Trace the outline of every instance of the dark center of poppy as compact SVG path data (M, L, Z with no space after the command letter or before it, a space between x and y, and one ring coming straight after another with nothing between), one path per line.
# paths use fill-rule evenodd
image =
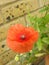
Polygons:
M27 37L25 35L21 35L20 39L21 38L23 40Z

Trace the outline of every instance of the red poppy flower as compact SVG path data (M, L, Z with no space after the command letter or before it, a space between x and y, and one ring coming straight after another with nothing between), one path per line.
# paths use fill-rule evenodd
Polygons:
M7 39L7 45L14 51L20 53L28 52L32 49L34 44L38 39L38 32L33 29L34 28L28 27L24 27L24 26L20 24L15 24L17 25L13 25L12 28L11 26L8 32Z

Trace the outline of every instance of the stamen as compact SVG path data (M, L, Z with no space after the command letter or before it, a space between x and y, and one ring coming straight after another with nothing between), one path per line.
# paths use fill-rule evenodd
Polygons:
M23 40L26 38L25 35L22 35L21 38Z

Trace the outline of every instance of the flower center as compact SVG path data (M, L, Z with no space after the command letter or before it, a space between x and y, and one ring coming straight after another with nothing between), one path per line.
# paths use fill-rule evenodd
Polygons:
M26 38L25 34L24 36L23 34L20 38L23 40Z

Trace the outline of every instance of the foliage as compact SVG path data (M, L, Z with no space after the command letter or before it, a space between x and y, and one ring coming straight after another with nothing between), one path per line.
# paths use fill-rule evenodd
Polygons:
M45 5L42 9L40 9L39 13L43 14L41 13L45 12L45 15L42 17L35 16L31 16L30 12L28 15L28 18L32 27L36 28L34 29L38 31L40 35L38 40L34 46L33 50L30 51L30 52L20 55L21 59L21 62L23 62L27 61L27 63L32 63L30 62L35 61L36 58L42 56L46 54L49 54L49 34L48 36L49 32L49 3L46 7ZM23 59L23 60L22 61L22 59Z

